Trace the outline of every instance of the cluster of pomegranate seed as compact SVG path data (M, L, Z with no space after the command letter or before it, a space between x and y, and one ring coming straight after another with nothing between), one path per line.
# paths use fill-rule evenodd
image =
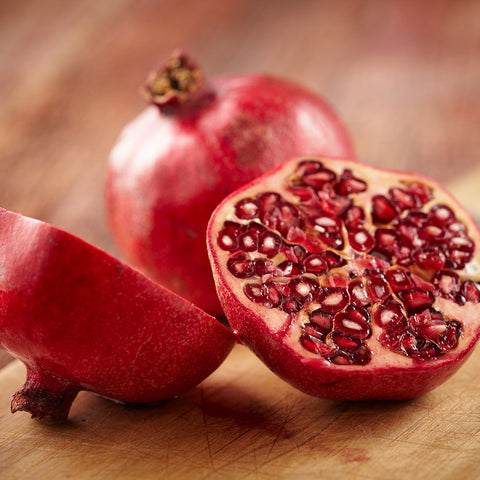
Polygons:
M480 286L469 278L463 280L455 270L462 270L473 257L475 243L469 238L466 226L447 205L435 203L434 192L420 181L401 182L382 193L371 194L368 190L368 181L346 168L339 175L315 159L299 163L296 171L289 180L288 189L296 198L296 202L288 201L277 192L264 192L237 202L235 206L235 221L226 221L217 238L218 245L230 254L227 264L228 271L237 278L244 279L243 292L249 300L270 309L279 309L303 321L300 343L306 350L320 355L332 363L340 365L366 365L373 356L368 344L372 334L383 347L415 359L435 358L456 347L462 330L460 322L443 314L434 306L438 296L462 305L468 302L480 303Z

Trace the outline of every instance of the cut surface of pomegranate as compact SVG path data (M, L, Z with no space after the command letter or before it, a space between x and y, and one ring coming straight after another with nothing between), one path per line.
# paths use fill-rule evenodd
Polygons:
M208 228L208 249L219 296L228 319L242 342L249 346L273 371L296 387L310 394L341 400L372 399L403 399L415 397L436 387L454 373L466 359L480 333L480 238L477 226L465 210L435 181L419 175L380 169L345 160L302 158L289 161L233 193L220 204L212 216ZM239 239L260 231L264 242L250 242L248 249Z
M23 387L14 395L11 407L13 412L20 410L31 412L32 417L58 422L66 420L71 405L79 390L89 390L113 399L126 402L153 402L179 395L198 384L221 364L235 343L235 336L217 320L104 252L69 234L42 222L0 209L0 347L23 362L27 369L27 378Z
M215 290L205 244L205 233L209 217L219 202L229 193L292 156L307 155L353 156L350 138L333 109L316 94L290 81L266 75L251 75L205 78L200 68L184 53L176 52L159 71L153 73L146 86L149 106L125 128L112 151L108 165L105 192L107 217L113 237L126 261L142 270L153 279L213 315L223 315ZM255 204L238 205L244 216L255 215ZM314 184L323 181L314 174L309 181Z

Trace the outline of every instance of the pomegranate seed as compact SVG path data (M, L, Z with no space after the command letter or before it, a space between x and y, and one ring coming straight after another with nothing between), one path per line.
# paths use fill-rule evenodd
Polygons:
M324 355L328 355L334 351L334 347L325 344L323 340L314 334L309 332L314 332L314 328L307 328L308 323L305 327L305 331L300 338L300 342L304 348L313 353Z
M429 290L425 290L418 287L415 287L411 289L398 292L398 296L405 306L406 310L409 315L421 312L426 309L432 306L435 300L434 294Z
M448 270L441 270L434 275L433 283L442 297L448 298L452 299L456 297L460 290L460 280L459 276L455 272Z
M352 351L345 352L338 350L331 354L328 358L330 362L339 365L365 365L370 362L371 358L371 353L369 349L365 345L361 345L361 346Z
M424 312L411 316L408 321L413 331L418 335L428 340L438 343L440 338L445 335L447 329L447 325L439 311L435 313L439 314L432 317L430 310L425 310Z
M238 249L238 240L237 235L242 231L242 227L240 224L228 221L226 221L222 230L218 234L217 239L217 243L221 249L232 252Z
M427 224L428 220L427 214L423 212L414 210L415 211L410 211L406 218L405 219L409 224L414 226L418 228L420 228Z
M386 347L395 350L401 350L400 344L406 333L408 326L407 321L404 317L394 328L390 328L385 330L379 335L378 339L381 344Z
M325 273L328 269L327 263L323 257L319 254L311 254L305 258L303 264L305 268L305 271L310 273L319 274Z
M366 190L367 186L366 182L354 176L350 169L345 169L341 176L340 176L336 185L335 186L335 192L343 196L362 192Z
M362 341L358 338L343 332L334 330L331 334L331 338L334 343L342 350L349 350L358 348L362 345Z
M348 197L336 196L334 191L331 192L323 190L323 191L318 192L318 196L321 203L321 207L323 211L332 216L337 217L342 216L345 211L352 205L352 200Z
M416 201L414 197L410 193L403 189L396 187L389 189L388 193L391 201L398 212L401 212L405 210L414 208L418 206Z
M324 169L324 167L322 163L316 160L304 160L298 164L296 172L298 176L302 176L308 174L317 172Z
M375 250L379 252L387 258L390 259L392 258L395 249L398 244L399 238L397 233L395 230L387 228L378 228L375 232Z
M351 281L348 287L349 292L352 304L358 306L363 306L368 305L372 302L368 294L365 286L362 280L358 278Z
M325 233L337 233L341 232L342 227L341 220L338 218L325 215L320 215L315 217L310 220L314 230L320 234Z
M241 253L240 255L236 255L229 258L227 262L227 267L230 272L237 278L247 278L252 277L255 273L255 265L245 254Z
M273 282L268 282L265 284L264 297L266 301L264 305L270 308L275 308L279 306L282 302L283 296L281 292L278 287L278 285Z
M282 252L285 256L287 260L290 260L297 263L302 263L307 255L307 251L300 245L288 245L282 249Z
M290 184L289 189L294 195L299 196L300 202L309 202L313 200L315 201L318 198L313 188L312 188L308 186L291 185Z
M432 224L440 226L444 226L452 222L456 219L455 215L451 209L447 205L439 204L432 207L429 212L428 215L429 220Z
M428 242L433 242L431 241L439 242L445 239L445 232L440 226L427 224L422 227L418 230L418 237L422 240ZM422 242L422 246L423 244L426 242Z
M254 261L255 267L255 272L257 276L262 277L266 275L273 275L277 273L277 269L276 267L271 261L262 259L257 259Z
M317 297L317 301L320 303L322 311L328 313L333 314L337 313L345 308L349 302L349 297L347 292L343 288L337 287L327 287L322 289L321 289Z
M362 228L356 228L348 232L348 239L351 246L356 250L362 252L366 252L372 249L375 245L375 241L368 231Z
M385 224L392 221L397 217L397 213L392 203L383 195L375 195L372 199L372 221L375 223Z
M277 265L277 270L282 273L279 275L287 277L297 275L304 273L304 268L302 264L297 263L287 260Z
M326 183L330 183L334 182L336 178L336 174L332 171L328 169L323 168L314 172L304 174L302 177L303 183L315 189L321 189Z
M283 242L280 236L274 233L266 231L261 234L259 241L259 245L258 250L259 252L267 255L267 257L271 258L278 254L283 246Z
M402 324L406 326L406 318L401 304L395 300L390 296L384 303L377 306L375 308L373 316L375 323L379 326L386 329L398 329L399 325L401 326Z
M467 302L480 303L480 284L476 283L471 280L466 280L462 286L462 294Z
M238 218L243 219L251 219L258 218L259 212L260 210L258 201L250 198L246 198L239 201L235 206L235 213Z
M371 334L371 330L368 324L370 321L370 316L366 308L350 305L345 311L337 313L334 320L335 330L341 332L345 333L360 339L368 338Z
M247 231L238 236L238 245L239 249L245 252L252 252L258 250L259 239L259 235L258 231L254 230L247 230Z
M263 284L257 283L248 283L244 285L243 290L248 299L256 303L265 303L265 289Z
M293 296L289 296L284 299L281 305L282 309L287 313L295 313L299 311L303 308L303 304L301 300L295 296L291 295Z
M435 249L428 249L424 251L418 251L418 250L413 253L413 258L415 261L422 269L440 271L444 266L446 261L446 257L442 252Z
M310 313L310 322L315 325L317 329L322 332L322 334L326 336L333 328L333 315L327 313L320 309L317 309Z
M413 196L418 203L418 206L422 206L433 198L433 195L431 189L425 185L419 182L411 182L407 187L407 191Z
M465 224L459 220L455 220L446 226L446 230L453 233L466 233L467 229Z
M395 293L401 290L408 289L415 286L411 278L410 273L402 269L398 268L394 268L386 271L385 275L390 286Z
M342 214L341 218L343 219L344 223L347 228L354 228L359 227L363 225L365 221L365 214L362 208L358 206L351 206Z
M431 358L436 358L441 352L440 348L432 342L427 341L423 338L415 336L412 332L407 332L403 337L400 343L400 347L404 352L407 356L418 359L424 360Z
M370 270L366 270L365 275L367 279L366 284L367 291L372 301L377 302L383 302L389 297L391 293L390 288L384 274L382 272Z
M327 265L329 269L340 267L346 265L346 261L344 258L337 254L333 252L327 250L318 254L325 262Z
M464 268L468 262L472 259L473 255L473 251L466 251L453 249L448 251L448 256L447 265L451 268L460 270Z
M318 235L318 239L324 244L328 247L337 250L342 250L344 246L344 241L342 235L339 233L330 233L326 232L328 233L323 233Z
M453 236L449 239L447 243L449 248L452 249L464 251L469 252L474 250L474 244L472 240L467 236L463 234L458 234Z
M452 321L447 322L447 328L443 334L438 340L437 344L444 352L452 349L456 347L458 343L462 329L461 323L455 320L450 320Z
M303 277L294 279L289 283L290 290L300 297L305 302L311 302L315 298L318 288L318 284L316 280L308 277Z

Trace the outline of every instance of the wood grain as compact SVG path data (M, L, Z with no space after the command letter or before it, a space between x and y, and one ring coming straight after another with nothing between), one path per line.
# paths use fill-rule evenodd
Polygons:
M359 158L373 164L425 173L449 185L456 196L480 219L480 134L480 1L404 0L275 1L233 0L176 1L118 0L114 2L46 0L0 1L0 206L51 222L117 255L106 226L103 211L103 180L108 154L122 127L144 107L137 91L147 73L165 59L176 46L193 54L209 75L267 72L292 78L322 94L335 107L351 131ZM69 425L50 427L31 420L25 413L9 414L10 397L23 381L24 367L15 360L0 371L0 479L19 479L240 478L423 479L479 478L480 428L480 354L477 350L458 374L437 390L409 403L336 403L304 396L275 377L247 350L238 346L220 369L189 394L148 409L122 406L83 391L74 404ZM0 367L12 359L0 353Z

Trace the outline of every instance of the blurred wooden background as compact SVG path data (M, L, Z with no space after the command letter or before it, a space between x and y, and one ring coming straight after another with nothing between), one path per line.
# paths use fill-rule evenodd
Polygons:
M138 91L148 72L165 60L174 48L181 47L197 59L208 75L267 72L295 79L323 95L336 109L352 133L359 159L373 164L421 172L449 184L475 214L480 211L480 1L476 0L182 0L76 0L0 0L0 206L47 221L116 254L104 222L102 190L106 162L111 148L122 127L145 107Z

